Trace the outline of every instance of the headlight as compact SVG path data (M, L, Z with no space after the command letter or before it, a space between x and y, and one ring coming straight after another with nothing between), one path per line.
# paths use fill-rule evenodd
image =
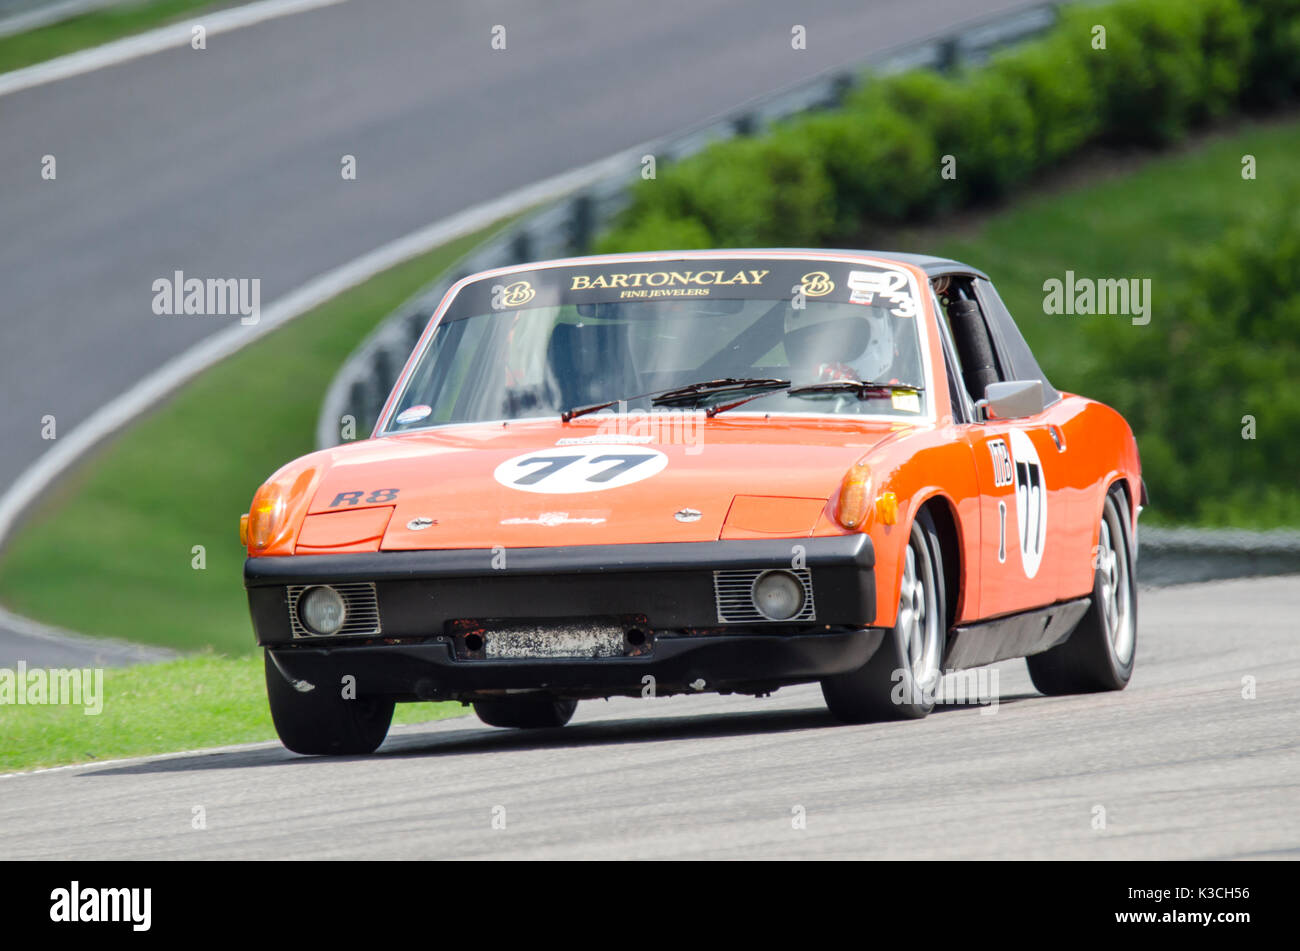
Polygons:
M346 618L346 607L343 598L335 589L325 586L314 587L303 593L298 602L298 616L300 621L315 634L330 635L337 633L342 627Z
M804 604L804 591L802 583L790 572L782 570L765 572L755 580L752 593L753 602L758 611L769 620L787 620L799 614Z
M836 511L836 519L845 529L856 529L862 526L868 512L868 492L870 487L871 473L867 465L859 463L850 468L843 479Z

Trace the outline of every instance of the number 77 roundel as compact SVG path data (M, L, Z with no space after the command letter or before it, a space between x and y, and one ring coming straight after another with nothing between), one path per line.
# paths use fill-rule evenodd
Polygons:
M659 450L618 445L588 445L580 447L567 447L531 452L515 456L498 465L494 472L495 480L507 487L529 492L552 494L571 494L593 492L625 486L651 477L662 471L668 464L668 457Z

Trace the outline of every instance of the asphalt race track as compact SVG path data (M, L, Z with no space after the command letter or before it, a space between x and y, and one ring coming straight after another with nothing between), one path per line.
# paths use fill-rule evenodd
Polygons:
M0 854L10 858L611 858L805 856L860 858L1300 858L1300 779L1295 702L1300 693L1300 648L1294 607L1300 602L1300 577L1286 577L1148 590L1141 595L1138 666L1131 687L1122 693L1047 699L1034 693L1021 661L999 665L1001 702L991 715L976 707L948 707L919 722L844 727L829 720L816 687L789 688L768 699L705 697L583 703L572 726L540 733L494 730L470 718L396 729L376 756L332 761L294 756L274 743L0 778ZM204 807L207 829L191 828L194 806ZM1243 677L1254 677L1255 699L1243 699Z
M365 0L297 14L211 37L205 50L175 49L0 97L0 405L0 492L52 444L41 438L42 418L52 414L64 435L100 406L203 337L238 318L155 316L151 283L181 270L188 278L260 278L263 306L321 274L434 221L516 189L709 118L755 96L973 18L1024 4L1022 0L808 0L794 14L787 0L659 0L575 0L559 6L517 1L430 3L425 0ZM0 629L0 654L6 662L57 663L43 644ZM790 31L795 21L807 27L808 49L791 50ZM342 181L339 162L346 153L357 157L357 180ZM507 27L505 51L490 49L490 30L496 23ZM57 179L41 180L41 162L47 153L56 157ZM268 473L249 473L250 490Z

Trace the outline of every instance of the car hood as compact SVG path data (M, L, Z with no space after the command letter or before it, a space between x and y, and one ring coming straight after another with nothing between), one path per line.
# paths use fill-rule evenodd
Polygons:
M913 424L843 420L821 417L734 417L703 420L695 431L661 432L658 438L612 433L609 421L579 419L567 424L552 419L452 426L374 439L329 450L310 515L392 508L379 546L384 550L515 547L705 541L726 537L812 534L848 468L873 447L915 428ZM321 537L319 519L314 519L314 543L340 544ZM356 513L337 522L362 520Z

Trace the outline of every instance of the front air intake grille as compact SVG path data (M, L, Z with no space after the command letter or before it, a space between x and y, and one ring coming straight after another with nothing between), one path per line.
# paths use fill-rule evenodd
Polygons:
M771 569L728 569L713 572L718 621L722 623L732 623L773 622L760 612L754 601L753 590L756 580ZM804 603L798 614L782 623L815 621L815 608L813 587L810 571L806 569L780 569L798 579L804 589Z
M341 629L330 637L378 635L382 632L378 608L376 589L374 583L348 583L329 585L343 597L345 605L345 619ZM287 590L292 634L294 638L318 638L327 635L318 635L304 625L298 615L298 603L303 594L316 585L290 585Z

